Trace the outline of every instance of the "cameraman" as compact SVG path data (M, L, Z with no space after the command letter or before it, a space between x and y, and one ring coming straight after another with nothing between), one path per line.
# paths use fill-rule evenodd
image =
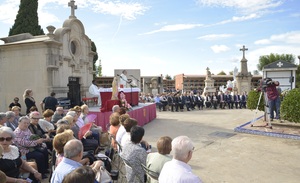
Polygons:
M279 86L279 82L277 81L273 81L270 79L266 81L267 87L266 86L266 91L268 99L268 102L270 114L270 120L273 121L274 117L274 106L276 109L276 119L280 120L280 102L281 104L280 97L278 91L276 87Z

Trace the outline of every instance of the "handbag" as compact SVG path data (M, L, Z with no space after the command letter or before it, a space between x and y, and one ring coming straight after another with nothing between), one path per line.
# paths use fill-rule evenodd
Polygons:
M101 166L99 170L97 171L96 176L96 180L100 183L108 183L112 182L112 179L110 174L105 168Z

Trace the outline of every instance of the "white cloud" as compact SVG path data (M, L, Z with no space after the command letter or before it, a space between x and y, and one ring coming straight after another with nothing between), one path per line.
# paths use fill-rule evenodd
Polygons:
M231 37L234 35L232 34L208 34L210 35L206 35L198 37L197 39L208 40L206 41L217 40Z
M297 17L296 18L300 17L300 13L294 13L289 16L293 17Z
M0 6L0 21L7 24L13 24L14 21L16 17L16 13L17 14L20 1L14 0L7 0L1 5Z
M138 15L143 15L145 11L149 9L149 8L144 6L141 4L137 2L132 2L126 3L118 1L104 1L90 0L91 5L92 4L91 8L94 9L92 10L98 13L109 14L118 16L122 16L124 18L128 20L132 20L136 19Z
M197 2L201 5L208 6L212 6L225 7L234 8L240 11L241 12L246 14L255 12L268 10L268 9L280 6L283 2L282 0L237 0L198 0Z
M282 43L291 44L300 44L300 31L291 31L293 32L289 32L282 34L273 35L268 39L264 39L255 41L254 43L257 44L269 44L278 42Z
M240 22L248 20L260 18L260 15L259 15L255 13L251 13L253 14L242 16L234 16L230 19L219 22L215 24L212 25L225 24L233 22Z
M214 53L226 52L227 51L231 49L225 45L214 45L210 47L212 48L210 49L212 49Z
M258 40L253 43L257 44L269 44L272 42L268 39L260 39L262 40Z
M139 35L152 34L160 32L163 32L178 31L192 29L194 28L203 26L203 24L176 24L172 25L168 25L164 26L157 30L152 31L141 34Z

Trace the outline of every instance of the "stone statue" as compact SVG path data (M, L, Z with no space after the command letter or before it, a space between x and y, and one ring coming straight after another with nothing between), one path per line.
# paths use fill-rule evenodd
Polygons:
M236 81L236 77L238 73L238 70L236 66L233 71L233 75L234 81Z
M112 95L111 100L118 100L118 82L116 77L114 77L112 84Z
M156 78L152 78L151 80L151 84L153 89L157 89L158 87L158 83Z
M206 71L207 69L206 79L208 79L206 80L211 79L211 73L209 68L207 66Z

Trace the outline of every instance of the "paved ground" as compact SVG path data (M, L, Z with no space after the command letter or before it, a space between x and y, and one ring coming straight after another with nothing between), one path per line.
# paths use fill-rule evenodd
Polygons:
M207 110L201 111L197 110L189 112L158 112L157 119L144 126L146 131L145 140L152 144L154 152L155 148L156 140L161 136L167 135L173 138L180 135L188 135L194 142L195 149L192 160L189 163L192 167L194 173L198 175L206 183L241 183L255 182L262 183L283 183L296 183L300 182L300 140L283 139L271 137L237 133L233 131L234 128L253 119L255 113L245 109L221 110Z

